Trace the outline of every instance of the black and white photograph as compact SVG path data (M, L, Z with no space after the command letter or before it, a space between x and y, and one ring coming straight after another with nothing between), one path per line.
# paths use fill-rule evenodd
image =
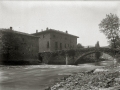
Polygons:
M11 0L1 0L0 3L0 90L120 90L120 0L58 0Z

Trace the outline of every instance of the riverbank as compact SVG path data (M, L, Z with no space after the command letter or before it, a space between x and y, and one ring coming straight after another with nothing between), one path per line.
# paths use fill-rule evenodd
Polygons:
M118 90L120 89L120 67L119 65L115 67L113 66L109 66L101 68L90 70L92 71L83 72L72 74L67 77L62 78L60 82L55 84L55 85L48 88L45 90ZM119 88L119 89L115 89L118 88Z

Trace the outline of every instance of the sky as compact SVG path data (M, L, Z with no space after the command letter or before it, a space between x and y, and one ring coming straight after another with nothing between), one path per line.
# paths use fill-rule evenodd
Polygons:
M14 30L31 34L31 33L35 33L37 29L40 33L41 30L45 30L47 27L53 29L65 32L67 30L69 34L75 35L79 37L77 40L77 43L80 43L84 46L95 46L98 40L101 47L102 46L107 46L108 44L107 40L104 34L100 32L99 25L103 18L104 19L106 16L106 14L110 14L111 13L116 14L119 18L120 16L120 1L0 1L0 28L6 28L13 27Z

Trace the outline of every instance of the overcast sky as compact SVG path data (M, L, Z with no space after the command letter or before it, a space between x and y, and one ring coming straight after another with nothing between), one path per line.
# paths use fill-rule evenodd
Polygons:
M83 45L86 46L90 45L94 46L98 40L101 47L102 46L106 46L108 45L107 40L104 34L99 31L99 27L98 25L101 21L103 19L106 17L106 14L111 14L109 13L117 14L118 17L120 17L120 2L118 1L0 1L0 28L8 28L12 25L13 29L19 31L29 33L35 33L37 28L38 31L41 31L41 29L45 30L47 26L49 28L58 30L66 32L65 31L67 30L69 34L72 34L80 37L78 39L77 41Z

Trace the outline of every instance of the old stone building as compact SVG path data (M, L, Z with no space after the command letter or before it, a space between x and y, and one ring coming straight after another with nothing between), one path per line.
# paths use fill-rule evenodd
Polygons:
M38 58L38 54L39 50L38 51L39 45L38 43L39 37L35 36L25 33L19 32L11 29L13 28L11 26L10 29L0 29L0 60L2 60L1 63L5 62L6 64L6 62L9 63L18 62L20 65L20 62L28 62L34 64L32 63L37 62Z
M47 29L45 30L40 32L36 31L37 32L31 35L38 36L39 38L39 52L48 52L60 50L64 50L75 49L77 45L77 38L79 37L74 35L68 34L67 30L66 32L64 32L52 29L45 28Z

